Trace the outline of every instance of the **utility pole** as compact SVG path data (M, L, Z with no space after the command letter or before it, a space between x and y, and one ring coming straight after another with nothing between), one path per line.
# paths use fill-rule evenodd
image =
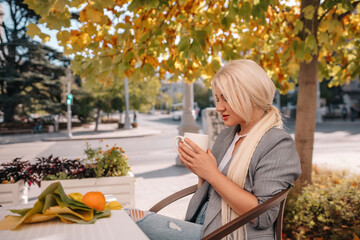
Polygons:
M127 130L131 128L130 122L129 109L129 93L128 80L126 77L124 80L125 96L125 107L126 105L125 114L125 118L124 129Z
M72 116L71 107L73 100L73 96L71 93L71 82L72 76L70 68L68 67L66 72L67 82L67 98L66 102L67 106L67 130L68 138L72 138L71 126L71 122Z

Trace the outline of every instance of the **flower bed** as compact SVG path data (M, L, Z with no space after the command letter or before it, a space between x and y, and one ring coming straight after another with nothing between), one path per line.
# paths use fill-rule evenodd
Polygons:
M344 173L331 173L323 174L315 173L313 176L313 183L307 186L303 189L301 194L297 194L292 192L288 196L285 210L284 221L284 239L359 239L360 235L360 223L359 219L360 213L360 176L348 176Z
M134 177L123 149L115 145L111 148L107 145L104 149L100 146L96 148L92 148L87 142L86 147L84 151L87 157L83 159L62 159L51 155L48 157L38 157L35 164L30 164L29 161L21 161L19 157L8 163L2 164L0 170L0 183L5 183L0 185L7 185L10 183L16 183L21 185L20 180L27 182L30 187L32 183L36 183L43 189L51 183L55 181L62 181L65 191L85 193L91 191L100 191L106 194L111 194L126 206L131 207L135 207L134 181ZM15 188L9 193L11 187L6 187L6 192L4 189L4 196L18 191L18 185L9 185ZM23 182L21 186L25 186Z

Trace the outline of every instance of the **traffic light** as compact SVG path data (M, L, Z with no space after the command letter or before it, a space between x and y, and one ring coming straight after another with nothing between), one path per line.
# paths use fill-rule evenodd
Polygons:
M71 105L73 100L73 95L72 94L68 94L67 96L67 100L66 101L67 105Z

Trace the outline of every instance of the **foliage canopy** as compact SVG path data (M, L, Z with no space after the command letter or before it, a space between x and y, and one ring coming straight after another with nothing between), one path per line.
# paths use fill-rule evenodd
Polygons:
M78 0L74 1L64 0L43 1L39 0L25 0L25 2L41 16L39 23L46 23L48 28L59 30L57 38L65 53L73 56L72 70L91 81L111 82L115 78L129 77L136 80L143 76L152 76L156 73L161 79L169 72L172 80L183 79L187 81L194 81L200 77L209 81L222 64L222 60L229 60L243 57L253 59L261 64L283 92L293 88L297 78L299 69L299 61L310 61L314 55L318 55L319 67L319 79L326 78L331 80L329 85L338 85L349 81L360 74L359 57L360 15L351 13L360 11L358 1L340 1L330 0L322 1L319 10L319 25L317 35L309 34L303 40L300 33L306 28L299 15L311 20L315 10L314 6L308 5L301 13L299 0L290 6L287 1L267 0L263 1L251 0L216 1L162 0L147 1L143 0ZM50 37L42 32L35 24L29 24L27 33L32 37L37 35L45 41ZM79 14L80 27L74 31L69 29L73 11Z

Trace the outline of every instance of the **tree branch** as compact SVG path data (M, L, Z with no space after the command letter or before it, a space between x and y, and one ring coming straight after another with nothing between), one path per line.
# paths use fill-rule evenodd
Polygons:
M333 9L337 6L335 5L331 8L327 9L327 10L319 19L319 24L325 16ZM346 16L352 12L353 11L348 11L338 16L338 20L340 21ZM352 5L355 10L356 6L360 3L360 1L355 1L357 2L353 2Z
M172 5L169 9L163 20L159 26L160 27L156 28L155 27L152 29L156 29L156 30L161 28L170 14L171 11L174 7L176 5L176 2L174 2L175 4ZM132 50L134 48L132 47L127 49L125 50L127 51L122 52L120 51L116 53L112 54L112 56L116 56L122 53L124 53L124 54ZM151 39L154 33L153 33L151 29L148 37L148 38L143 41L142 43L145 43ZM109 55L105 55L103 56L99 56L99 58L107 57ZM149 12L150 13L151 9Z

